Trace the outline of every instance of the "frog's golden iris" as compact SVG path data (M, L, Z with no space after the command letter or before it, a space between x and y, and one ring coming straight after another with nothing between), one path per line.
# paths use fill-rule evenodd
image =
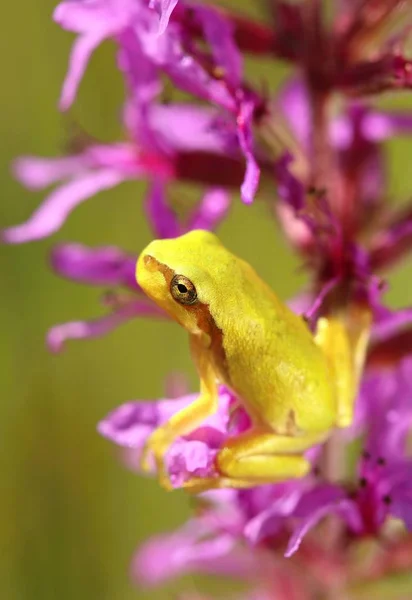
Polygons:
M197 294L196 289L192 282L189 279L182 275L175 275L172 280L170 286L170 290L172 295L175 300L183 304L194 304L197 300Z

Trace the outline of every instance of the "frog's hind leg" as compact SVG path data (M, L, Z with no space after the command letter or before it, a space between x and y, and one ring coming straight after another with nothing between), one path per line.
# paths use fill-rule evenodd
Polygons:
M371 317L368 311L354 309L344 320L337 317L323 317L318 320L315 341L322 350L328 360L335 386L337 403L337 413L336 426L341 427L348 427L353 421L354 406L364 363L369 335Z
M204 491L208 489L224 487L239 488L245 488L263 484L274 483L294 478L300 478L308 473L311 466L302 453L309 448L325 440L327 433L308 434L295 437L275 434L271 432L263 432L259 430L252 430L228 440L225 445L218 453L216 457L216 469L219 474L218 478L209 478L205 480L198 478L189 480L184 487L195 492Z

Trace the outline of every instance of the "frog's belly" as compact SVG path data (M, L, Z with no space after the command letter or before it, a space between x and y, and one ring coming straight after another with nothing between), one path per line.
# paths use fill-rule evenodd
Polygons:
M230 369L228 385L236 394L244 407L255 423L262 424L270 427L279 434L293 434L299 432L314 431L325 431L334 426L336 418L336 401L334 390L326 364L317 364L315 369L311 370L309 365L300 367L295 364L280 359L268 361L263 358L253 364L243 364L237 363L237 367Z

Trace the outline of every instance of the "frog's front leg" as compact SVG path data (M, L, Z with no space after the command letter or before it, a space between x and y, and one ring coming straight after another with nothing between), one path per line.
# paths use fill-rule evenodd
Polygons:
M175 414L163 425L154 430L146 442L140 461L141 467L146 471L150 470L149 453L153 454L155 460L159 481L165 489L171 489L171 485L165 469L164 460L165 454L176 439L193 431L208 417L216 412L218 404L218 393L215 375L210 362L208 353L199 340L194 337L191 341L192 354L200 377L200 396L191 404Z
M215 478L192 478L185 483L185 488L196 493L209 489L225 487L238 488L246 488L264 484L275 483L289 479L302 477L309 472L311 465L303 455L304 451L317 444L324 441L329 433L319 432L301 435L296 437L274 434L276 433L255 429L228 440L218 453L216 457L216 469L219 475Z

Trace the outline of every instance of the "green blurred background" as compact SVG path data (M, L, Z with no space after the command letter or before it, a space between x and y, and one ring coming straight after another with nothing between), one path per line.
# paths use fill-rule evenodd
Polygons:
M140 203L145 186L130 182L110 192L103 193L78 208L59 233L50 240L14 247L0 247L1 294L0 299L0 455L1 467L0 522L0 600L128 600L134 598L172 598L181 589L211 589L212 583L189 577L156 591L139 590L130 583L128 573L130 559L136 546L152 534L175 528L189 515L189 501L181 492L164 493L155 482L138 476L125 469L116 448L96 433L96 423L111 409L131 398L152 399L162 396L168 372L186 372L194 390L197 386L188 352L186 334L174 324L144 320L136 321L99 340L69 343L63 355L51 356L45 348L44 336L50 325L68 320L99 315L99 290L71 283L53 275L46 263L50 247L58 241L80 241L91 245L116 244L137 254L151 238ZM22 1L3 5L3 33L0 40L2 81L0 120L1 134L0 224L9 225L25 220L44 196L23 190L9 175L12 158L29 153L54 157L64 150L68 120L59 114L56 105L73 36L61 30L50 20L55 0ZM229 220L220 229L221 238L231 249L251 262L284 299L293 295L304 280L263 204L246 208L237 201ZM97 137L109 141L121 137L119 117L123 96L122 82L115 68L113 47L107 43L95 54L70 117ZM389 145L391 190L405 199L412 189L411 142L404 140ZM412 301L412 287L404 284L408 264L395 274L389 300L400 306ZM253 72L255 78L268 79L273 88L284 71L272 72L264 61Z

